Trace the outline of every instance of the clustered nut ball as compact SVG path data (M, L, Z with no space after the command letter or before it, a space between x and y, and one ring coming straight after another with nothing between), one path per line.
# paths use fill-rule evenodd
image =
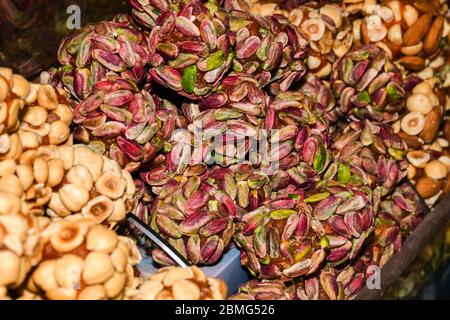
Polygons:
M124 299L128 289L132 289L136 285L136 281L133 267L142 260L139 251L131 239L119 236L113 231L101 225L97 225L94 220L73 218L68 220L49 222L42 232L43 255L42 260L29 277L27 284L27 291L51 300L84 299L92 300L107 299Z
M59 145L70 142L70 126L72 119L72 112L67 103L64 91L48 85L31 84L20 75L13 74L12 70L0 67L0 176L4 175L10 171L14 171L13 159L19 161L29 157L29 153L43 145Z
M38 223L35 217L24 210L26 208L20 198L12 193L4 191L0 191L0 299L4 296L8 296L8 289L16 289L23 283L30 269L38 263L41 258L41 246L39 240L39 228Z
M137 300L224 300L227 295L227 286L221 279L207 277L203 271L196 267L183 268L179 267L165 267L150 276L138 289L138 294L133 298Z
M116 162L101 155L82 145L64 145L62 146L44 146L37 149L28 161L16 165L16 174L0 179L3 183L2 189L8 188L15 191L18 196L23 196L29 205L31 211L37 215L47 215L53 218L62 218L74 214L80 214L86 218L94 219L98 223L104 223L115 224L120 221L124 220L126 213L130 211L134 200L135 186L130 174L121 168Z

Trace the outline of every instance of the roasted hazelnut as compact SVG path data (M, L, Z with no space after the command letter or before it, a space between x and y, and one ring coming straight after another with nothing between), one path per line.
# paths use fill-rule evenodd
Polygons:
M83 229L79 224L72 222L62 222L57 225L56 231L52 235L50 239L50 243L55 250L62 253L70 252L79 246L84 242L84 238L85 234Z
M58 192L62 203L63 203L66 208L73 212L79 212L86 204L89 200L89 191L82 187L71 183L63 185Z
M46 291L49 291L58 288L58 284L57 283L54 275L56 262L55 260L48 260L39 264L37 268L33 273L32 278L33 282L39 287Z
M74 165L78 164L83 165L88 168L92 175L94 180L98 180L102 172L103 164L103 159L101 155L93 151L85 146L77 146L74 154Z
M401 129L406 133L409 135L413 136L417 135L422 132L423 129L425 125L425 119L424 115L418 112L410 112L402 118L401 123Z
M68 125L64 122L60 120L59 120L52 122L50 125L50 130L48 135L49 141L52 144L57 145L62 143L66 141L68 138L70 134L70 130Z
M79 300L103 300L107 298L107 296L106 289L101 285L96 285L92 286L88 286L81 290L78 297Z
M37 183L40 183L45 184L47 181L49 172L48 165L47 161L42 157L41 156L37 158L36 158L33 163L33 174Z
M59 120L63 121L65 124L69 126L70 125L72 121L73 115L72 111L68 105L63 104L59 104L56 110L53 111L53 113L57 115L59 118Z
M24 108L24 109L22 113L21 119L27 123L35 127L38 127L42 125L46 122L48 115L47 110L40 106L31 106Z
M0 191L0 215L7 214L18 214L21 208L20 198L13 194L8 191Z
M29 189L32 185L34 181L34 176L32 168L30 165L17 165L16 170L16 174L19 179L22 186L24 190L25 190Z
M28 81L22 76L17 74L12 75L13 86L12 84L12 89L11 91L16 95L24 99L29 95L30 91L30 85Z
M117 173L113 171L109 171L102 174L95 183L95 187L98 192L106 196L111 199L116 199L120 198L124 194L126 186L126 181Z
M111 261L110 257L107 253L101 252L90 252L87 256L85 260L85 266L83 270L82 277L83 280L86 284L91 285L100 284L106 281L112 277L114 273L114 268Z
M37 100L39 105L47 110L54 110L57 108L58 104L58 98L55 89L50 85L41 85L38 90L37 95Z
M407 100L406 105L407 103L407 108L412 112L419 112L424 115L428 114L431 110L433 106L432 102L431 101L428 97L428 96L422 93L415 93L417 94L412 94Z
M87 235L86 244L86 248L91 251L97 251L101 252L110 253L115 249L119 240L116 234L111 230L105 228L104 226L99 225L97 226L93 226L90 230Z
M432 160L426 164L424 170L426 175L432 179L438 180L446 177L448 172L448 168L445 164L438 160Z
M0 250L0 286L5 286L16 283L19 277L20 265L20 260L18 256L9 250Z
M80 257L76 255L72 254L66 254L57 260L55 266L55 272L54 274L59 287L74 289L78 289L81 284L81 274L84 267L84 260Z
M0 177L3 176L7 176L13 174L15 174L14 173L16 169L16 161L12 159L6 159L1 161L0 162Z
M426 152L421 150L417 150L415 151L411 151L406 154L408 161L417 168L424 168L426 164L430 159L430 155Z
M64 164L62 160L56 158L51 160L48 163L48 177L47 184L51 187L53 187L59 185L62 181L64 177Z
M116 297L122 292L126 285L126 275L125 273L121 273L115 272L113 276L106 282L104 283L104 287L106 291L106 294L108 298L114 298Z
M66 174L66 178L68 182L74 184L83 188L86 190L90 190L92 189L94 184L94 180L90 172L86 166L80 165L76 165L71 168Z

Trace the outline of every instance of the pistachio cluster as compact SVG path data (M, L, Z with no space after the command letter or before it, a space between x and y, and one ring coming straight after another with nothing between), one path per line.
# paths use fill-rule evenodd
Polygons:
M207 277L202 270L196 267L183 268L179 267L166 267L159 270L146 279L138 288L138 293L132 298L138 300L224 300L227 295L227 286L222 280L215 278Z
M141 259L139 251L131 239L119 236L113 231L109 230L104 226L96 224L95 220L78 218L72 218L68 220L50 222L43 229L41 233L43 249L42 260L32 272L27 282L26 287L28 291L44 298L52 300L62 300L85 299L89 300L110 299L122 299L127 296L127 291L133 289L137 284L133 268Z

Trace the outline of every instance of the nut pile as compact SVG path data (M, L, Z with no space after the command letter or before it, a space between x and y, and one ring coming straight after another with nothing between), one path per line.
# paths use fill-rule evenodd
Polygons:
M183 268L179 267L166 267L159 270L146 279L139 287L136 294L131 298L138 300L224 300L227 295L227 288L225 283L219 279L207 277L202 270L196 267Z
M181 268L161 249L152 249L153 261L162 268L144 280L133 270L140 260L139 250L131 239L117 235L114 229L133 211L193 265L213 265L219 263L225 251L234 244L241 250L241 262L255 278L243 285L231 299L242 300L277 299L281 300L354 299L376 268L383 267L422 220L426 209L418 194L432 207L450 191L450 122L445 113L450 108L448 55L449 27L446 1L398 1L354 0L309 2L292 0L281 4L267 1L157 1L129 0L131 14L118 14L110 20L87 25L63 38L57 55L60 65L41 74L41 84L31 84L8 69L0 68L0 257L0 298L39 299L129 299L133 300L226 299L226 285L221 280L209 278L197 267ZM254 142L267 142L255 149Z

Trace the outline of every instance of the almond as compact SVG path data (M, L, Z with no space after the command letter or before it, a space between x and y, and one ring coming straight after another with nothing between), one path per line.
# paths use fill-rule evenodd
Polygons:
M443 131L444 135L444 138L448 141L450 141L450 118L448 121L447 119L444 125Z
M405 46L411 46L417 44L427 33L430 27L433 17L431 13L425 13L417 19L405 33L403 38L403 42Z
M440 194L440 199L446 198L445 197L448 193L449 191L450 193L450 174L446 179L446 183L443 189L443 191L441 195Z
M401 64L408 69L412 70L413 71L418 71L422 70L425 66L425 61L423 58L416 56L403 56L403 57L399 59L400 64Z
M427 143L433 141L438 131L442 116L441 111L441 107L436 105L426 117L425 121L425 125L420 135L423 140Z
M437 194L445 185L445 181L443 180L435 180L425 176L422 176L417 182L415 187L420 196L425 199L429 198Z
M423 49L424 53L427 55L431 54L438 48L440 40L442 36L444 24L444 17L442 16L438 16L433 22L431 26L429 31L424 40Z
M369 36L368 35L367 25L365 21L364 20L361 24L361 40L362 44L370 44Z
M415 0L413 4L415 8L419 11L423 13L430 13L435 16L439 16L439 12L434 5L430 3L425 0Z
M421 148L422 144L420 140L417 136L413 136L401 131L400 133L399 131L399 136L405 141L409 149L417 149Z

